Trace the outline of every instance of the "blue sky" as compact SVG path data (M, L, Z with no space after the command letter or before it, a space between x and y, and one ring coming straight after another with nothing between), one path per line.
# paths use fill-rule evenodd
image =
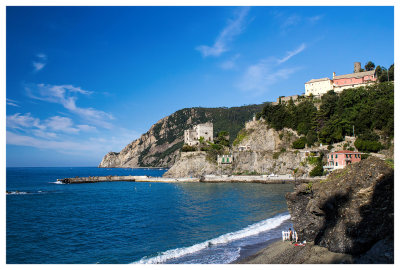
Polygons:
M120 151L124 146L144 133L158 120L182 108L198 106L206 107L237 106L275 100L278 96L304 93L304 83L313 78L332 77L332 71L338 75L352 73L354 61L359 61L363 65L370 60L376 64L388 67L394 62L394 7L6 7L6 84L7 166L97 166L108 151Z

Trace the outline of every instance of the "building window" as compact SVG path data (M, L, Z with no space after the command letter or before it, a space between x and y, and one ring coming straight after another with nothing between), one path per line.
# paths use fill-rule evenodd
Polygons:
M336 153L336 158L338 158L338 155Z
M336 162L336 166L338 166L338 162Z

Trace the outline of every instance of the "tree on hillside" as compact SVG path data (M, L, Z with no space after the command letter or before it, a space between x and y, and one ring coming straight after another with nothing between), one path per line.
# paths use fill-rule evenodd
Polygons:
M394 81L394 64L392 64L389 68L388 72L389 74L389 81Z
M373 62L369 61L369 62L365 64L364 69L365 67L365 71L370 71L374 69L375 68L375 64Z
M389 69L384 68L386 67L377 66L376 69L376 77L378 78L379 82L385 82L389 80L390 81L394 81L394 64L392 64L389 68Z

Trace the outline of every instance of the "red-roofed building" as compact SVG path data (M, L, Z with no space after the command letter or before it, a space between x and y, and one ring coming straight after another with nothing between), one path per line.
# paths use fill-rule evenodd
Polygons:
M342 151L333 152L328 154L327 159L327 165L323 167L325 168L323 169L330 170L340 169L345 168L347 164L355 163L361 161L361 154L363 153L346 150L340 150Z

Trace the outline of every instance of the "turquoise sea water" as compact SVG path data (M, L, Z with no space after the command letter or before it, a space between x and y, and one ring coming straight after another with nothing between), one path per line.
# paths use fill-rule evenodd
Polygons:
M294 188L290 185L275 185L228 183L144 183L127 182L74 184L55 184L57 178L104 175L142 175L161 176L166 170L86 168L7 168L7 190L16 193L7 195L6 210L6 259L8 263L230 263L262 243L281 236L281 231L291 225L284 195Z

